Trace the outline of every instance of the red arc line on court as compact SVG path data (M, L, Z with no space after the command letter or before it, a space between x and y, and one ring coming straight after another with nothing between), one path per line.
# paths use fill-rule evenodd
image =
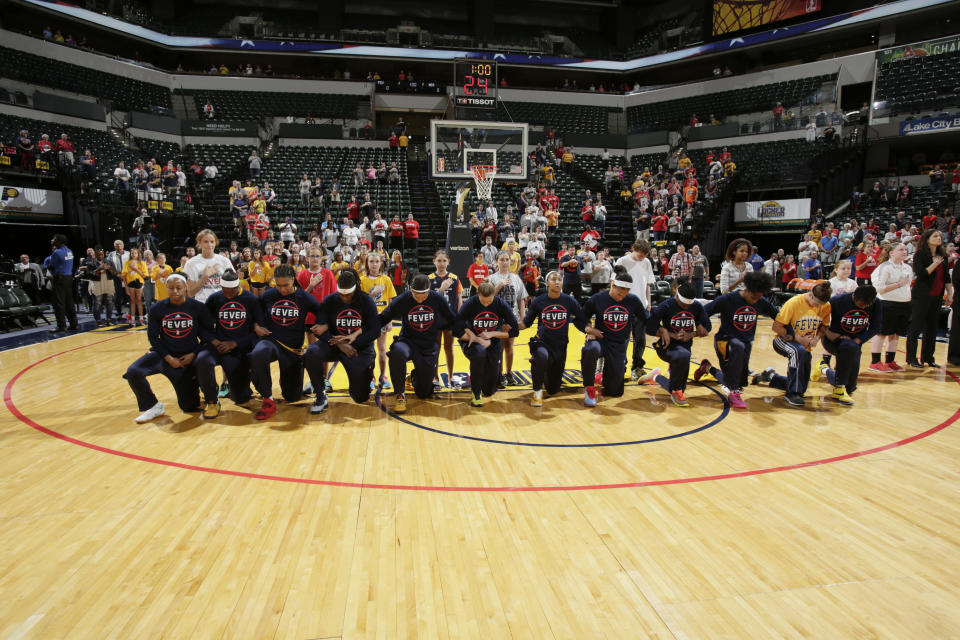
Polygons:
M500 487L405 485L347 482L262 474L193 465L135 454L105 447L71 437L39 424L21 412L12 399L12 393L15 383L26 373L38 365L65 354L121 338L131 334L124 335L65 350L32 363L16 374L6 385L4 391L4 402L9 411L20 421L38 431L67 442L93 450L133 460L188 470L252 479L304 484L351 488L408 491L477 492L523 492L578 491L636 488L696 483L748 477L818 466L867 456L903 446L925 438L944 429L960 419L960 407L944 421L925 431L895 442L869 449L817 460L781 466L715 475L609 484L554 486L508 486ZM947 376L960 385L960 378L947 370Z

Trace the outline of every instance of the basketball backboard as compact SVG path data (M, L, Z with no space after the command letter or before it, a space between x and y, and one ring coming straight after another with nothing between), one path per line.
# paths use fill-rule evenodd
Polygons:
M528 123L451 120L431 120L429 146L430 158L430 175L432 179L461 181L475 178L469 167L476 165L493 165L498 168L495 180L510 182L527 180Z

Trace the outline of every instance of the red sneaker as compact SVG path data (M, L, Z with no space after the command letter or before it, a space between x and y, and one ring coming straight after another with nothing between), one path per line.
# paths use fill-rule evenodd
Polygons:
M275 401L271 398L263 398L260 410L256 413L255 418L257 420L267 420L275 414L277 409Z
M876 372L885 373L889 373L893 371L888 364L881 362L877 363L872 363L869 367L869 369Z
M697 369L693 375L693 379L698 382L705 375L709 374L711 367L711 362L707 359L703 359Z
M595 373L594 382L594 386L598 387L602 387L603 383L603 375L602 371L599 371Z
M904 368L895 362L884 363L890 372L901 372L905 370Z

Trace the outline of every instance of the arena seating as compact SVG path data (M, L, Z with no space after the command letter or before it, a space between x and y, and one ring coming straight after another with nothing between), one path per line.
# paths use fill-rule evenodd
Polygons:
M630 131L661 130L675 130L689 123L691 115L696 113L703 122L712 114L721 120L729 116L759 112L770 112L778 100L786 107L817 103L819 91L823 84L836 80L836 74L794 79L787 81L648 104L637 105L627 108L627 123Z
M506 121L527 122L532 124L548 126L562 133L605 134L608 130L608 112L620 109L596 106L550 103L512 102L505 102L501 110Z
M789 184L805 184L810 178L809 162L823 150L819 143L809 143L802 139L790 139L768 142L727 146L741 177L741 186L754 188L783 186ZM707 149L697 149L687 152L702 178L707 175L706 161ZM714 148L714 153L719 154L721 148Z
M911 191L911 198L905 202L872 204L868 194L864 195L856 209L850 209L843 216L843 222L835 222L835 226L841 229L845 222L855 219L859 222L868 222L872 217L880 228L881 237L887 230L887 226L896 219L897 212L904 211L906 219L911 221L919 226L922 217L927 214L928 209L932 208L940 216L943 209L950 202L953 196L948 189L938 193L931 191L929 187L913 187ZM881 184L886 185L888 179L880 179Z
M58 61L0 46L0 76L109 100L114 108L123 111L147 111L152 106L171 107L170 91L164 87L99 71L83 66Z
M885 102L890 115L917 113L922 111L952 109L960 106L960 50L937 55L902 59L880 64L878 70L875 98L876 102Z
M197 113L202 113L205 103L209 99L215 110L216 119L240 121L245 120L258 120L269 117L284 117L290 115L300 118L310 115L316 119L325 118L352 119L357 117L360 96L354 95L328 95L312 93L250 92L238 91L183 90L182 94L193 97L196 105Z

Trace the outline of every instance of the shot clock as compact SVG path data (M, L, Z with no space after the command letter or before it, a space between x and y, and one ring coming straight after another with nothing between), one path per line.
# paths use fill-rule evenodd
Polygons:
M498 88L497 79L497 66L495 61L476 59L464 59L455 62L455 76L454 80L455 92L455 104L459 107L484 108L495 108L496 104Z

